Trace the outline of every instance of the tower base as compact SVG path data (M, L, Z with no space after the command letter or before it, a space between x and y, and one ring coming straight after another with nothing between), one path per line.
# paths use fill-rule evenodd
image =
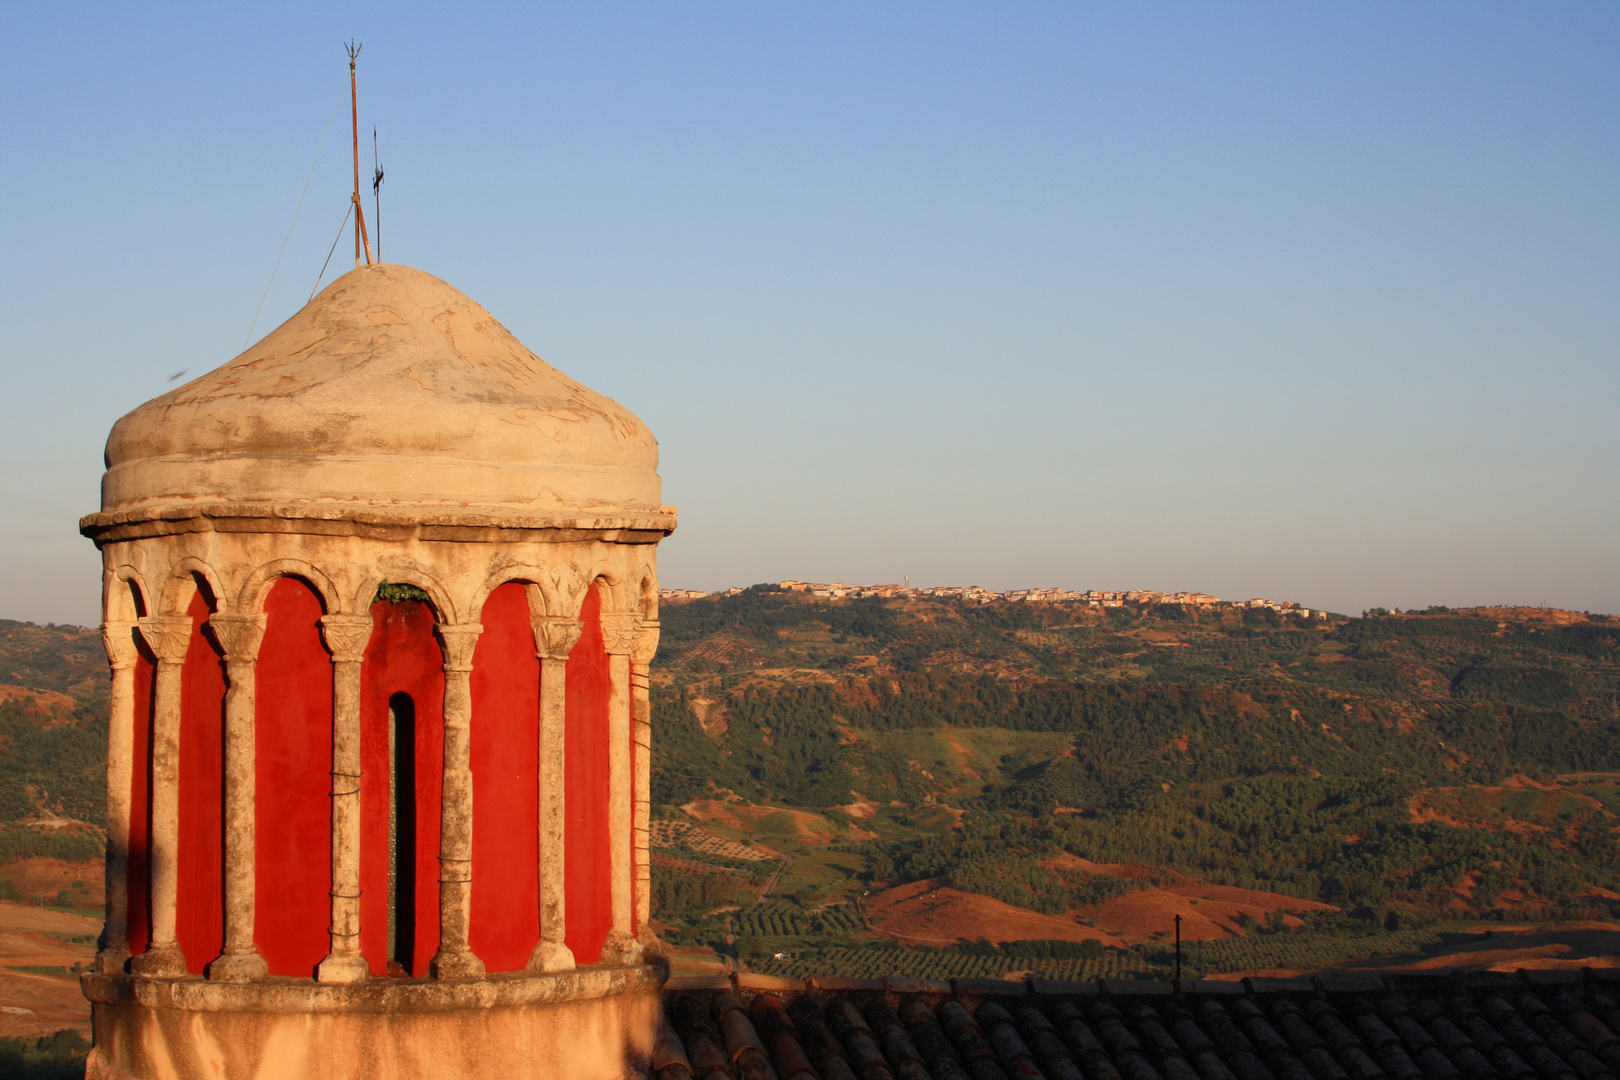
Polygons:
M252 983L218 983L201 979L92 974L80 977L86 996L92 1001L94 1042L86 1080L182 1080L247 1077L257 1080L529 1080L620 1080L634 1064L650 1057L659 1022L663 969L650 965L600 966L548 974L514 972L455 982L387 978L347 985L274 978Z

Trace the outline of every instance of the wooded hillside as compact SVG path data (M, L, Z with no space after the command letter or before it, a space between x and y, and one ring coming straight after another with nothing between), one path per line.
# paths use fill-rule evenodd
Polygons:
M826 810L866 799L886 812L863 820L856 850L876 881L940 877L1034 910L1067 910L1131 885L1127 879L1054 870L1062 854L1098 864L1143 864L1211 881L1328 902L1373 921L1395 906L1420 918L1466 915L1527 919L1607 913L1620 860L1615 831L1620 821L1620 620L1539 610L1432 612L1314 620L1263 610L996 603L976 607L949 600L823 600L762 586L739 595L667 604L656 672L658 735L654 799L674 808L723 789L751 802ZM889 835L882 822L941 806L964 812L960 827L925 835Z

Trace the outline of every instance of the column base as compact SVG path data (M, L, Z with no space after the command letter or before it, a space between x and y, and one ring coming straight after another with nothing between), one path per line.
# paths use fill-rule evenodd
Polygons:
M128 947L122 948L105 948L97 952L95 964L96 971L101 974L124 974L131 957Z
M536 945L527 964L527 971L548 973L572 970L576 967L575 957L563 942L553 942L542 940Z
M260 979L268 975L268 963L255 949L242 952L225 952L208 966L207 975L210 981L227 982L246 982Z
M317 966L316 979L319 983L333 984L352 984L365 981L369 976L369 965L362 956L330 954Z
M441 952L430 960L430 973L433 978L441 981L475 979L483 977L485 973L485 965L471 950L459 952Z
M133 956L130 962L131 973L147 976L166 977L182 976L186 974L186 965L184 956L177 944L170 943L161 945L153 945L146 952Z
M602 948L601 957L602 962L626 965L640 963L642 955L642 946L628 931L616 930L610 932Z

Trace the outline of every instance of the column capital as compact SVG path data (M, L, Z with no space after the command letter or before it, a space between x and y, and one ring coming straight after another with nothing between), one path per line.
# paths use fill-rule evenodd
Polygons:
M208 626L213 637L220 647L227 662L252 662L256 660L265 632L267 617L261 614L215 614L209 619Z
M334 662L360 663L374 627L374 619L369 615L333 615L322 616L319 622L326 647L331 654Z
M531 622L537 653L542 659L565 660L578 640L583 630L583 621L576 619L543 616L533 618Z
M611 655L627 655L632 653L637 631L638 617L632 613L603 613L600 618L606 652Z
M660 620L639 620L631 653L632 663L642 667L649 666L658 648L661 626Z
M103 623L100 629L104 648L108 656L111 669L118 670L132 666L137 658L137 654L132 635L136 627L136 623L130 622L107 621Z
M186 615L144 616L138 620L137 625L145 641L155 654L160 663L182 664L189 647L192 629L192 618Z
M445 671L470 671L478 636L482 633L483 627L477 623L461 624L435 624L434 628L441 641L444 658Z

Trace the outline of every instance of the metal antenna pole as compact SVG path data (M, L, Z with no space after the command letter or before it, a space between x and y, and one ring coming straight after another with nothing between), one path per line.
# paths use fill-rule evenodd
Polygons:
M356 211L356 227L355 242L356 248L355 267L362 266L362 249L365 265L372 264L371 247L363 216L363 209L359 194L358 135L356 74L356 59L364 45L351 41L346 47L350 63L352 139L353 151L353 189L351 197Z
M1182 962L1181 937L1181 927L1182 917L1178 914L1174 917L1175 929L1175 978L1178 982L1181 978Z
M374 125L374 169L373 184L375 213L374 220L378 233L376 248L376 255L379 263L381 258L380 243L381 236L380 215L380 187L384 180L384 172L381 168L377 145L377 130Z
M351 91L351 116L354 135L354 177L352 199L358 205L358 165L356 60L362 46L351 41L346 47L349 60ZM360 225L357 220L355 231L355 264L357 268L361 265L362 254Z

